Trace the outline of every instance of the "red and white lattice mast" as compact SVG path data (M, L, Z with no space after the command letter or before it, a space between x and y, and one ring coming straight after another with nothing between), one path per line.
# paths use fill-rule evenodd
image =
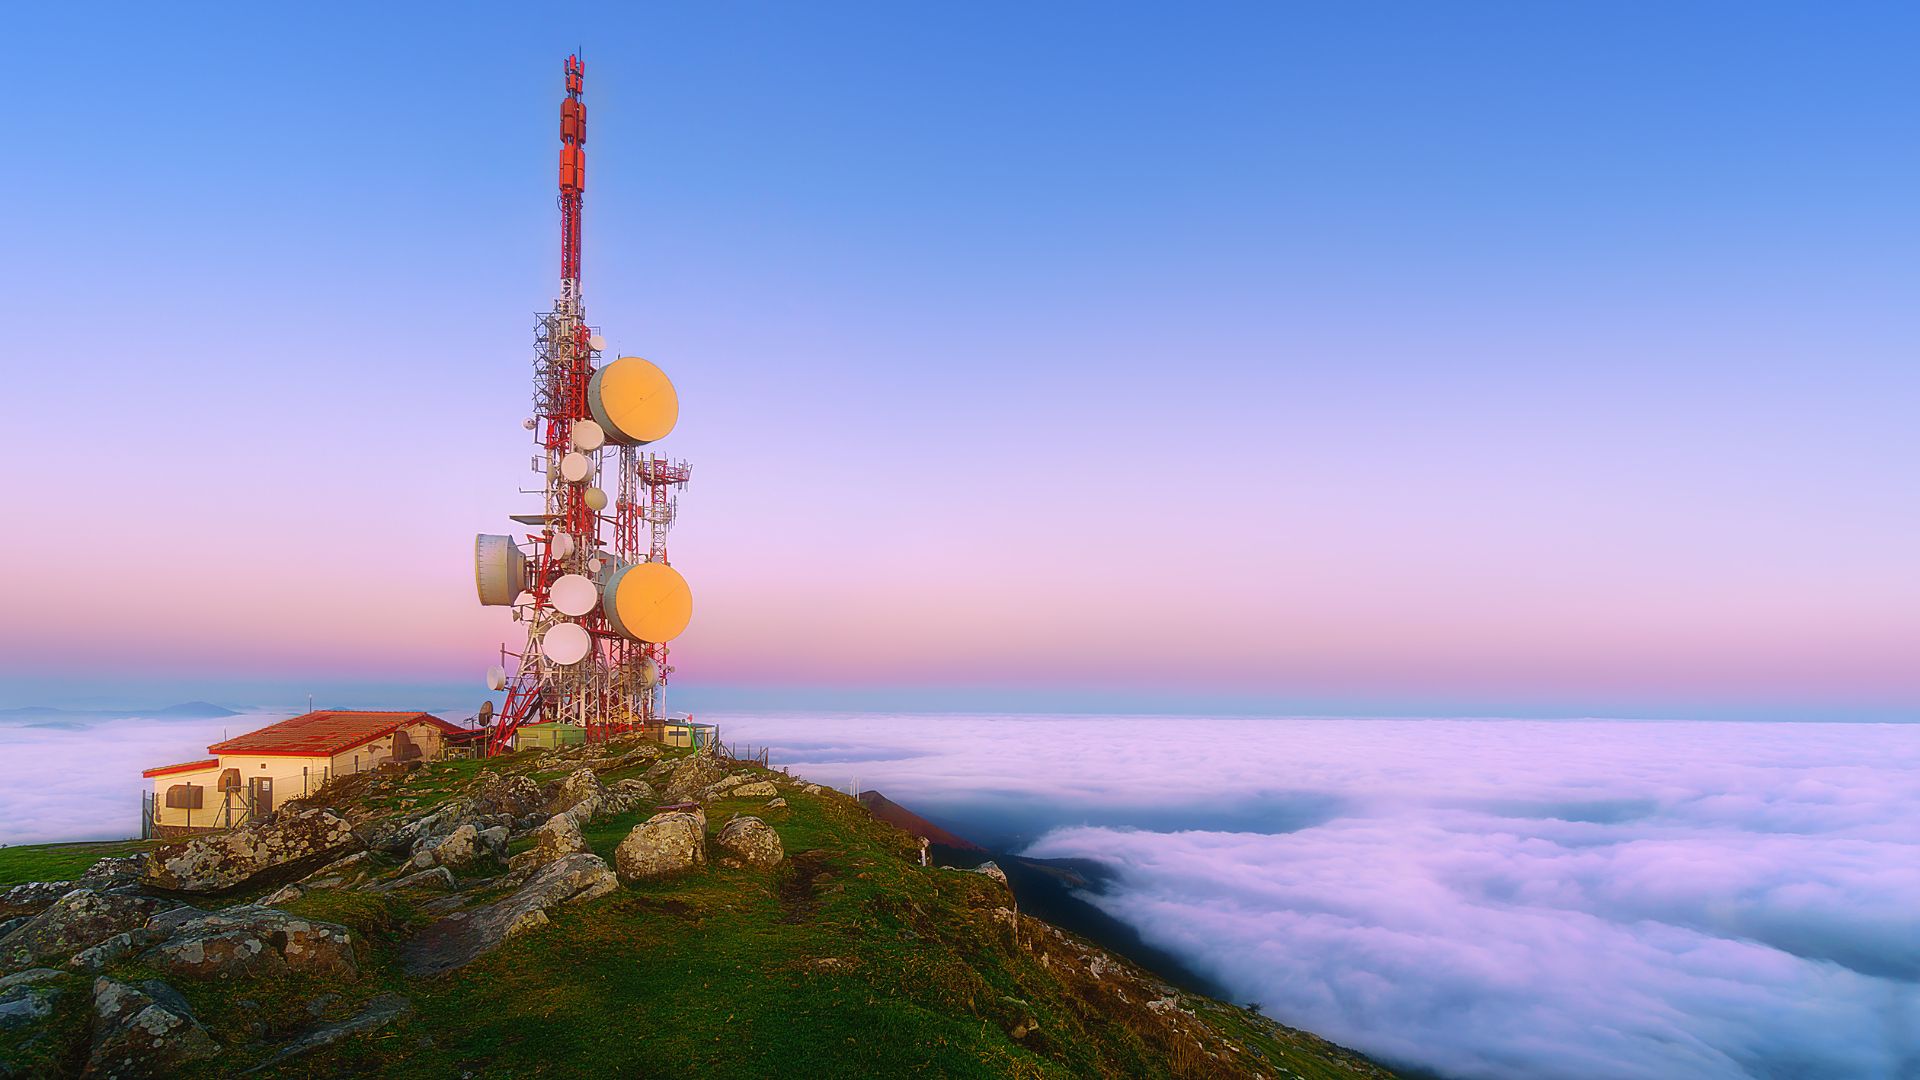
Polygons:
M637 356L601 363L605 342L586 322L580 287L586 132L583 62L570 55L560 119L559 200L561 215L560 293L551 310L536 316L533 415L527 422L538 448L531 467L542 479L542 512L512 518L534 529L521 537L482 534L476 539L476 581L481 604L511 607L527 634L518 653L502 647L501 663L488 672L488 688L506 694L496 714L490 699L481 716L489 723L488 753L511 749L515 730L528 723L549 722L580 726L590 742L635 729L659 731L663 726L667 644L684 629L691 616L691 595L684 579L666 561L666 531L690 472L688 464L637 449L667 436L678 419L678 396L664 371Z

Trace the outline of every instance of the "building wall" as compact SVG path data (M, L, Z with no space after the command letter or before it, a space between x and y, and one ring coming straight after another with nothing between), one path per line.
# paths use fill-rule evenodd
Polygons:
M272 778L274 808L317 790L331 776L366 771L392 759L394 739L389 735L337 755L220 754L218 767L152 777L155 800L155 825L165 828L221 828L245 823L246 800L225 798L217 789L218 777L227 768L239 769L244 790L256 776ZM430 723L416 723L403 728L426 760L437 757L444 747L441 731ZM178 783L202 786L202 805L200 809L169 808L165 805L167 790Z

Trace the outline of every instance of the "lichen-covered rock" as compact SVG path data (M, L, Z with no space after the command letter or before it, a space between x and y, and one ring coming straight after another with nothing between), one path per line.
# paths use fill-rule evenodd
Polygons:
M412 1004L406 998L393 994L383 994L371 1000L353 1017L338 1023L321 1025L304 1032L282 1047L276 1055L258 1068L270 1067L298 1054L339 1041L349 1036L376 1030L412 1012Z
M730 798L767 798L776 797L780 794L777 788L773 783L765 781L758 781L740 785L731 789L726 796Z
M198 838L154 850L148 856L143 880L148 884L172 890L192 892L213 892L237 887L269 872L282 871L334 857L359 843L346 819L329 808L316 808L292 812L283 809L270 822Z
M79 885L73 881L45 881L22 883L0 892L0 923L19 917L38 914Z
M0 979L0 1032L16 1031L38 1025L52 1016L57 999L63 995L60 971L47 968L34 968ZM5 1058L0 1056L0 1076L10 1076Z
M715 844L746 865L762 869L770 869L779 865L785 856L782 844L776 832L758 817L742 816L730 820L715 837Z
M545 807L551 814L568 811L585 800L592 798L604 798L607 793L607 789L597 775L589 768L581 767L550 785Z
M190 917L173 916L149 921L147 932L164 940L141 956L143 960L180 975L203 979L244 978L278 974L290 971L352 978L359 970L350 931L344 926L300 917L272 908L245 904L215 912L194 912Z
M695 798L710 787L726 778L726 773L711 757L703 754L694 754L674 762L663 778L664 797L671 801L683 801ZM655 779L649 774L648 779Z
M462 826L476 821L475 805L472 799L458 798L450 800L431 811L400 826L384 839L380 846L384 850L395 853L413 853L448 835Z
M616 782L611 789L612 793L623 800L629 810L657 801L659 796L654 786L643 779L635 778L627 778Z
M704 815L683 811L668 811L657 814L635 827L615 850L615 865L619 879L626 882L657 879L700 869L707 864L704 831Z
M514 856L508 861L510 869L517 871L543 865L571 855L588 851L588 846L574 817L569 814L558 814L532 832L533 847Z
M547 910L557 905L587 900L612 892L619 882L603 860L592 854L581 853L566 856L539 868L514 894L495 903L470 911L455 912L430 926L403 948L402 961L408 973L416 976L438 974L455 969L492 950L513 935L548 924Z
M151 979L135 986L102 977L95 980L92 1048L83 1076L117 1080L169 1076L181 1065L215 1056L220 1051L180 994L164 983Z
M783 797L775 797L765 804L765 810L783 810L788 808L788 803Z
M415 889L428 889L440 891L451 891L458 886L450 870L442 866L404 875L396 879L373 887L372 891L385 892Z
M111 893L100 893L88 888L74 888L0 941L0 972L32 966L47 960L64 961L78 952L122 932L142 926L163 904L154 898Z
M143 926L116 934L75 954L67 963L67 967L76 971L97 974L109 966L133 954L150 943L151 937Z
M106 885L132 883L138 880L144 869L147 860L143 854L101 858L78 879L80 883L98 888Z
M423 839L415 849L411 858L412 865L423 868L437 866L455 868L465 866L474 861L480 849L478 828L471 822L462 824L446 835L435 839Z
M470 798L475 815L496 816L517 819L543 810L546 800L540 786L524 775L503 776L490 770L481 774L474 784Z

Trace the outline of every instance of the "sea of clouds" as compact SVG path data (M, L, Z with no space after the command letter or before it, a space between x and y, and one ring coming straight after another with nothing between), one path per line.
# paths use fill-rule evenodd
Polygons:
M1920 1077L1920 725L1478 720L1218 719L765 714L717 717L725 740L771 746L773 763L827 784L877 789L983 843L1040 857L1096 858L1118 871L1114 886L1089 899L1268 1015L1394 1062L1460 1078ZM193 758L211 741L290 714L284 710L212 720L119 718L0 729L0 844L127 836L137 830L141 768Z
M724 717L725 737L772 745L774 760L823 782L873 788L979 838L1036 856L1094 858L1118 869L1118 885L1092 901L1267 1014L1386 1059L1451 1076L1507 1078L1920 1077L1920 725L1581 721L879 717Z

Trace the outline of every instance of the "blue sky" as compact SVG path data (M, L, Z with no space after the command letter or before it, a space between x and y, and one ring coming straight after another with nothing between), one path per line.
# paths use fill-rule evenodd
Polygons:
M11 14L0 137L10 149L0 286L18 314L0 329L13 566L83 546L82 571L23 574L3 665L28 700L55 700L103 678L134 693L473 683L509 625L472 603L465 549L518 505L531 316L554 294L553 166L560 60L580 46L590 67L586 301L613 344L666 365L686 404L672 447L697 467L674 543L700 612L678 655L686 693L841 701L884 690L943 704L974 691L1116 705L1201 699L1405 709L1909 715L1920 696L1920 499L1912 482L1920 326L1913 8L1730 4L1663 5L760 6L44 7Z

